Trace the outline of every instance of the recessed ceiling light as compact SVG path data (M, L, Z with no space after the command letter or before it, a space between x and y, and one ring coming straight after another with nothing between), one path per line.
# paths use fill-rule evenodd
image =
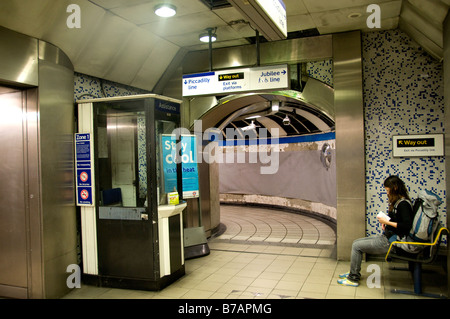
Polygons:
M245 119L249 120L250 119L254 119L259 118L262 116L260 115L254 115L252 116L246 117Z
M202 33L204 34L200 34L199 39L201 42L208 43L209 41L209 34L207 33ZM215 42L217 39L216 35L214 34L212 34L211 37L211 42Z
M170 17L175 15L176 13L176 8L174 5L168 4L160 4L154 7L156 8L154 10L155 14L161 17Z
M277 112L279 111L280 101L276 100L272 100L274 101L271 101L271 106L272 112Z
M349 18L353 19L361 17L362 15L361 13L353 12L355 13L351 13L348 15L348 19Z

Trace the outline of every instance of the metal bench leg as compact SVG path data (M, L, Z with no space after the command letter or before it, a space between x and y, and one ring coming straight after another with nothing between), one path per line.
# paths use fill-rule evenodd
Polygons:
M414 262L409 261L409 269L412 273L413 280L414 286L414 291L413 291L394 289L390 292L394 293L403 294L415 295L433 298L438 298L447 299L445 298L447 297L442 294L438 294L422 293L422 263Z
M421 263L413 262L411 266L413 267L412 271L414 287L414 293L419 295L422 294L422 265Z

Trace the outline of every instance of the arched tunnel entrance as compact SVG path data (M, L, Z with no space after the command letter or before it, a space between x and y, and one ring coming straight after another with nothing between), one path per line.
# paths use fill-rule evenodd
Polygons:
M321 113L325 112L335 123L334 135L336 144L330 146L335 155L336 179L336 207L328 212L333 212L336 223L337 260L349 260L353 240L366 235L366 200L365 143L362 58L361 35L359 31L338 34L262 43L260 49L260 65L289 64L295 72L291 73L291 83L302 84L299 90L301 94L291 91L292 95L284 96L287 91L270 92L269 95L278 94L277 100L285 100L283 107L292 107L291 102L295 104L306 104ZM192 128L196 120L202 119L202 132L211 127L227 128L226 120L246 120L251 127L251 119L238 117L258 111L247 107L259 102L245 103L247 99L259 99L262 104L266 103L267 93L253 93L240 96L224 97L209 96L183 97L182 125L186 128ZM219 164L199 165L200 178L206 178L208 187L199 191L207 195L201 199L201 209L206 233L210 236L216 225L220 225ZM218 48L209 53L214 63L214 70L251 66L255 65L255 49L251 44L228 48ZM207 71L208 50L200 52L192 52L187 54L182 64L181 75ZM276 121L264 117L254 123L262 127ZM195 225L198 216L187 213L189 218L188 225ZM330 87L320 82L330 77L332 79ZM309 77L303 87L303 75ZM280 137L280 141L285 138L294 138L287 133L287 137ZM328 156L323 156L322 160L327 161ZM255 145L247 145L250 150ZM329 149L326 145L324 154ZM291 86L297 90L297 85ZM299 137L316 134L306 134ZM300 107L301 112L306 111Z
M336 245L336 178L335 151L335 126L332 88L314 79L310 79L302 92L290 90L273 92L237 94L220 98L208 97L193 99L191 108L199 103L213 105L191 125L191 130L202 135L203 158L209 158L208 164L200 164L200 179L209 185L208 195L217 197L213 200L201 200L202 219L208 235L218 241L237 243L265 244L303 247L332 248ZM196 224L195 203L189 213L191 226ZM309 101L308 96L313 97L314 103Z

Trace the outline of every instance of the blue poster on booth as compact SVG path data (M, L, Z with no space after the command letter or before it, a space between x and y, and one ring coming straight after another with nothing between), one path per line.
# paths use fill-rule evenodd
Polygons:
M177 169L175 160L176 148L176 141L174 135L162 135L162 142L161 140L162 146L163 169L164 183L164 192L168 193L172 192L177 189Z
M183 198L192 198L199 197L198 167L197 162L196 137L188 135L183 135L180 140L181 144L181 164L182 174ZM176 153L176 148L177 144L175 135L162 135L162 147L164 182L164 191L167 193L174 191L177 187L177 176Z
M183 198L194 198L199 197L198 165L197 158L196 139L196 135L183 135L181 138L182 156L181 160L183 186Z

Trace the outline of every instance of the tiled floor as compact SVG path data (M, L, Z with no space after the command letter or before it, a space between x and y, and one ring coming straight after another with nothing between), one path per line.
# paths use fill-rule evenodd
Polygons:
M345 287L337 284L338 274L348 271L349 262L337 261L335 257L335 234L331 227L313 218L301 215L265 209L222 205L221 210L221 221L228 227L224 233L210 240L208 244L211 251L210 255L186 261L186 275L168 287L157 292L95 287L84 285L68 294L63 298L104 299L148 298L153 299L283 299L306 298L337 299L358 299L425 298L410 295L392 294L391 288L412 289L412 278L409 272L388 269L393 265L380 260L364 262L362 266L362 279L359 287ZM447 276L441 266L425 267L433 272L423 274L423 283L425 292L447 294Z

